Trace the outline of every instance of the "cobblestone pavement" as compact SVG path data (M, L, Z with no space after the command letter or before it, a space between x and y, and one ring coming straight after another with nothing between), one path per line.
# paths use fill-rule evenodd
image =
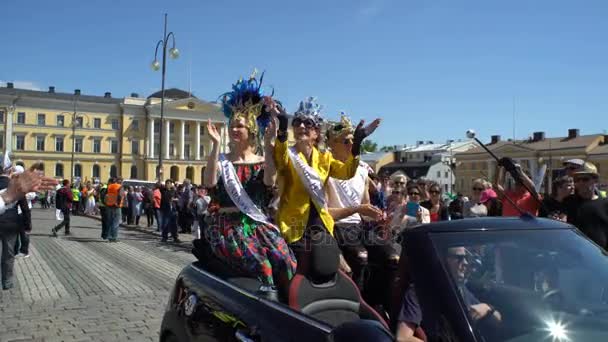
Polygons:
M30 258L18 258L15 263L16 283L12 290L0 292L0 341L157 341L161 321L169 290L182 267L194 260L187 242L180 244L161 244L158 237L140 230L121 229L118 243L109 243L100 239L100 221L80 216L72 217L72 235L64 236L62 230L57 238L50 237L51 228L57 223L53 210L33 209L33 230L31 235Z

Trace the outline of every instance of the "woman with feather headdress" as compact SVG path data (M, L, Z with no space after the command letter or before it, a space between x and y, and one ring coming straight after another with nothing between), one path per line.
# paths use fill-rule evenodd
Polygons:
M260 147L260 141L266 125L272 125L270 114L265 111L264 101L272 96L263 96L261 88L263 76L257 81L255 71L247 81L240 80L232 86L232 91L223 95L223 110L229 121L229 136L230 152L224 155L219 153L220 136L215 125L209 122L207 127L213 146L204 175L205 186L209 188L212 199L209 228L203 233L214 255L231 265L260 279L263 285L260 290L268 298L277 299L276 285L286 289L288 282L295 272L296 261L278 229L268 217L265 211L271 198L271 190L274 183L274 167L265 172L266 164L263 156L256 154ZM272 145L273 129L269 129L265 137L267 147Z

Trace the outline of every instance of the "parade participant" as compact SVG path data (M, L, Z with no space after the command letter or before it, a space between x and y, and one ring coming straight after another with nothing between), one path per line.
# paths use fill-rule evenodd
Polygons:
M399 258L391 246L390 241L380 238L372 227L365 227L364 218L372 223L382 220L382 211L371 204L369 194L370 180L368 176L371 168L360 160L355 176L348 180L341 180L330 177L326 188L328 211L335 222L334 233L339 246L343 253L347 263L352 267L354 280L361 290L364 290L364 281L363 277L368 264L368 260L377 265L396 264ZM348 118L342 113L340 122L327 130L327 142L334 158L345 163L352 154L354 128Z
M303 259L311 231L317 229L325 229L333 236L334 220L328 211L324 188L329 177L345 180L352 178L357 172L362 141L374 131L380 123L379 119L374 120L370 125L363 127L364 121L360 122L354 132L353 139L352 152L344 162L336 159L328 152L321 152L316 148L321 139L320 131L323 120L321 116L321 106L317 104L314 98L310 97L300 103L298 109L295 113L292 122L294 137L296 141L295 146L288 148L287 141L288 118L286 113L280 106L273 104L272 110L278 114L279 125L278 134L274 148L274 160L277 171L282 180L281 198L277 215L277 221L284 238L289 243L300 264ZM307 265L303 263L301 271L305 272Z
M225 155L219 153L221 137L215 125L209 121L207 127L213 145L204 174L204 185L211 190L212 207L217 209L210 213L211 221L204 234L214 254L229 264L257 277L263 284L260 291L263 296L273 300L278 299L277 287L282 292L287 290L288 282L295 272L296 262L294 257L278 229L264 211L270 200L275 175L274 168L267 169L267 165L273 163L255 152L260 147L259 138L265 126L268 126L264 135L266 152L270 151L277 127L264 106L264 97L260 89L263 75L258 82L254 72L248 80L240 80L232 86L232 91L223 96L223 112L229 120L229 135L230 153Z
M428 191L430 199L426 201L421 202L420 205L430 211L430 221L433 222L442 221L446 221L450 219L448 208L442 201L442 190L441 185L435 182L429 182L428 187L429 191Z
M154 213L157 224L157 231L160 232L162 224L161 202L162 195L161 194L162 184L159 179L159 181L155 184L153 192L153 203Z
M63 187L56 191L56 208L62 212L63 216L63 221L53 228L51 233L55 237L57 236L57 232L64 226L64 235L70 235L70 212L72 208L73 202L73 192L70 188L69 180L65 179L63 181Z
M487 216L487 207L481 203L481 193L489 188L485 180L478 178L473 181L472 186L472 195L469 201L463 203L463 212L462 214L463 218L482 217Z
M550 196L543 199L543 205L540 210L539 217L545 217L563 221L567 221L567 209L565 203L566 198L567 198L574 193L574 182L572 177L568 176L562 176L562 177L555 179L552 184L552 192Z

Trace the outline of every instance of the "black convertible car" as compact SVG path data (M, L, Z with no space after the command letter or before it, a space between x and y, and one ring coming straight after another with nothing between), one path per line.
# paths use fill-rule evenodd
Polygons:
M608 341L608 258L606 253L571 225L552 220L523 217L519 218L482 218L427 224L405 231L402 236L403 251L401 256L399 276L395 279L393 300L389 322L369 307L361 297L356 287L348 277L332 267L317 271L316 276L298 274L291 282L288 303L269 301L256 295L260 285L257 280L225 272L227 268L212 258L192 263L181 272L171 293L161 327L160 340L164 342L209 341L354 341L360 340L389 341L395 339L394 334L405 291L413 284L423 316L421 337L432 341ZM462 276L467 289L479 302L489 304L502 318L493 324L475 321L447 262L448 250L464 250L461 262L466 265Z

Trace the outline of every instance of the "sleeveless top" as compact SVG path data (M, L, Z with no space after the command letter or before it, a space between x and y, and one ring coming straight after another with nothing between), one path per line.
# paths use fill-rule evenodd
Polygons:
M337 187L340 187L339 182L344 182L349 187L351 191L357 195L359 199L363 199L367 177L368 179L368 167L361 162L357 169L354 177L345 181L338 180L333 178L329 178L327 185L328 208L345 208L350 206L346 204L350 202L342 190ZM335 222L339 224L359 224L362 220L360 214L356 213ZM357 204L361 204L360 200Z

